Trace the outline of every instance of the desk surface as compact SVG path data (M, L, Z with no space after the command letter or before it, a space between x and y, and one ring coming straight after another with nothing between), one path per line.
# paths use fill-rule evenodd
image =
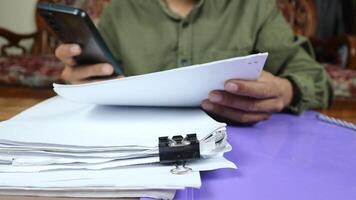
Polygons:
M234 162L238 166L238 170L223 169L202 173L202 187L198 189L188 189L177 192L176 199L208 199L213 200L217 199L272 200L346 200L356 200L356 132L352 130L325 123L316 119L317 112L308 112L300 116L282 114L274 114L269 121L262 122L253 127L228 127L228 140L233 147L232 151L225 154L228 159Z
M37 89L25 87L7 86L0 86L0 121L6 120L29 107L47 98L54 96L56 94L50 89ZM324 110L319 111L330 116L338 118L351 122L356 123L356 99L352 100L336 100L331 108L332 109Z

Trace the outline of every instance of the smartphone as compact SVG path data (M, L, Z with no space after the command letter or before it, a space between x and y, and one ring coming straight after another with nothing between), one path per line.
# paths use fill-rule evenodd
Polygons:
M122 69L115 59L92 21L86 12L78 8L58 4L46 3L40 3L36 6L38 11L48 25L53 31L61 42L66 43L72 43L79 44L82 50L82 53L74 58L78 65L85 65L103 63L109 63L113 66L115 75L124 75Z

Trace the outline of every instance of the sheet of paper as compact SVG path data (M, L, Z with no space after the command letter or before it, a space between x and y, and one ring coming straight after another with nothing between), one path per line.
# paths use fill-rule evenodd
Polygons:
M21 196L21 200L29 199L33 200L34 199L27 196L52 197L61 197L80 198L100 198L100 200L105 200L101 198L110 198L107 200L112 200L112 198L133 198L146 197L156 199L173 199L175 194L175 190L121 190L115 189L97 188L93 187L93 188L73 190L70 188L60 188L56 190L55 189L51 190L36 189L30 188L0 188L0 199L11 199L7 197L3 197L3 195L12 196ZM36 200L49 200L51 199L45 198L36 198ZM10 198L14 200L14 197Z
M152 164L132 166L102 170L73 170L53 171L33 173L0 173L0 187L22 187L43 188L67 188L100 187L114 187L118 189L178 189L186 187L200 187L200 180L199 171L205 171L220 168L231 168L236 169L235 164L222 157L216 157L209 159L201 159L193 162L189 162L186 166L194 170L190 172L182 175L171 174L171 170L174 166L156 164Z
M174 106L179 107L186 106L190 107L195 106L199 106L203 100L207 98L210 91L218 89L223 89L225 81L232 79L256 80L260 75L268 55L267 53L263 53L242 57L234 58L197 65L170 70L119 79L79 85L66 85L54 84L54 89L56 93L65 98L76 102L89 103L104 105L118 105L141 106Z
M226 126L226 124L215 121L200 109L186 108L182 109L176 108L162 108L134 107L79 105L65 100L59 97L56 97L50 100L51 107L47 109L40 114L33 111L34 114L3 122L0 123L0 143L5 143L10 141L24 144L25 145L46 145L50 144L66 146L95 147L119 147L126 146L156 147L158 144L158 137L165 136L171 136L181 134L196 133L199 141L215 130Z
M33 173L0 173L0 187L30 187L34 189L37 188L74 188L97 187L112 187L118 189L181 189L185 187L194 187L198 188L201 185L199 172L192 172L181 176L170 173L172 166L143 165L141 166L137 166L117 169L99 170L75 170L53 171Z
M111 155L110 152L97 154L94 157L91 153L71 154L66 154L55 152L50 152L42 151L44 152L30 150L32 149L20 151L15 147L11 148L4 149L0 148L0 161L12 162L12 165L42 165L55 164L78 163L102 163L120 159L127 159L145 157L152 157L158 155L158 150L150 151L137 152L115 153Z
M154 163L159 163L159 157L142 157L144 158L126 159L118 160L114 160L106 162L92 163L79 163L77 162L67 163L51 164L35 165L33 163L25 165L18 165L11 164L13 165L0 164L0 173L31 172L38 172L54 170L97 170L115 168L133 165L147 164ZM36 163L38 161L33 158Z

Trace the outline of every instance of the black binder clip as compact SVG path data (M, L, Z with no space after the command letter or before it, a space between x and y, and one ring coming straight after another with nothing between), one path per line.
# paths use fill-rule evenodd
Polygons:
M185 166L186 162L200 158L200 153L199 142L197 138L196 134L187 134L186 137L180 135L174 136L170 139L169 137L159 137L159 153L160 163L175 163L176 168L175 168L170 171L174 174L183 174L188 172L192 170L191 168Z

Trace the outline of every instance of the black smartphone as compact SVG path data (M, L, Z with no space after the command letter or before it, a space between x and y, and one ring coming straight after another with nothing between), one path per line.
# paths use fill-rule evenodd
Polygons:
M114 68L115 75L123 75L123 72L121 68L110 51L94 24L86 12L78 8L58 4L44 3L39 3L37 6L37 10L49 26L57 36L60 41L64 43L74 43L79 44L82 49L82 53L74 58L78 65L83 65L103 63L110 63Z

